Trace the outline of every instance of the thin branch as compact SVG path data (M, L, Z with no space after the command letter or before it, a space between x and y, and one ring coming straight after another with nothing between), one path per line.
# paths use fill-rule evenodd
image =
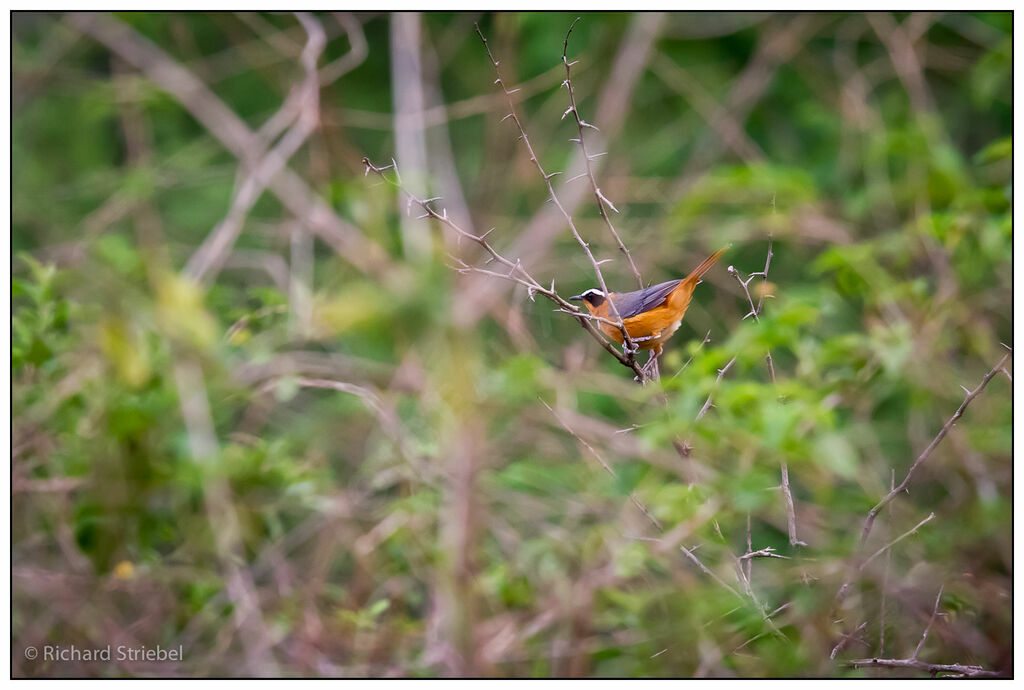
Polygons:
M782 482L781 486L783 491L785 502L787 518L787 526L789 541L792 546L806 546L806 543L798 539L796 525L795 508L789 483L788 465L783 459L780 463L780 467Z
M854 577L861 572L876 558L886 552L899 542L916 532L921 527L936 517L933 511L930 515L916 525L911 529L885 545L879 549L859 565L856 568L853 574L840 588L836 596L836 600L842 600L853 583Z
M719 384L725 374L735 361L737 357L733 357L725 366L718 370L715 386ZM711 406L712 402L712 394L709 394L704 404L696 417L696 421L699 421L706 413Z
M902 482L882 498L870 511L864 523L861 536L861 545L866 542L877 515L887 505L908 486L915 471L931 454L962 415L970 403L983 392L989 381L1001 371L1006 360L1011 357L1013 353L1007 353L1000 360L986 375L975 389L967 392L966 397L953 415L943 426L935 437L912 464Z
M886 553L886 559L881 592L879 619L879 646L878 653L884 656L885 636L886 602L892 554L891 550ZM894 488L895 484L895 470L891 468L891 476L890 489ZM891 503L887 511L887 516L891 519Z
M775 553L775 549L772 547L766 547L756 551L749 551L738 558L740 561L762 557L771 558L788 559L788 557ZM748 549L750 548L748 542Z
M980 666L956 664L932 664L912 659L884 659L873 658L869 659L855 659L846 663L853 668L879 667L890 668L901 668L917 670L928 673L934 676L941 674L953 674L960 677L979 678L1000 678L1002 674L987 670Z
M942 592L945 586L940 586L934 605L932 614L919 642L911 658L916 660L926 640L931 627L938 614L938 610L940 603Z
M631 255L614 226L606 210L606 205L617 213L619 212L600 190L591 163L591 158L587 151L584 133L585 128L598 129L592 125L586 122L581 118L575 96L575 92L571 77L571 66L576 63L570 63L567 58L568 41L574 27L580 18L576 18L570 26L564 41L562 58L566 73L565 85L568 91L570 107L566 114L571 111L576 122L579 135L578 140L581 150L587 176L590 180L600 215L617 243L620 250L626 257L639 288L643 289L644 285L641 275Z
M708 575L720 585L737 597L741 599L745 599L745 597L710 570L689 550L681 544L679 547L682 552L701 569L704 573Z
M864 621L851 632L843 636L833 648L830 654L830 659L835 659L836 655L851 641L855 639L856 634L865 628L868 621Z
M490 231L477 235L466 231L451 218L443 208L440 213L431 206L438 199L423 199L413 194L403 185L395 163L385 166L376 166L365 156L362 160L366 174L374 173L407 197L408 202L422 208L425 218L432 218L451 230L459 237L476 243L489 255L488 259L508 268L507 273L470 266L459 260L458 271L481 273L520 284L527 288L531 295L539 294L555 304L559 309L572 315L583 328L623 365L630 368L643 381L643 371L635 358L619 350L611 339L591 323L590 315L584 312L556 292L553 281L550 287L543 286L524 268L519 260L513 261L499 253L486 239ZM394 170L396 179L392 180L384 172L390 169Z
M585 440L575 431L571 428L565 420L544 400L540 399L541 403L548 409L561 426L573 436L579 442L594 456L609 475L617 479L618 475L608 462ZM661 523L638 497L635 492L630 492L630 498L632 502L656 528L660 532L664 531L664 527Z

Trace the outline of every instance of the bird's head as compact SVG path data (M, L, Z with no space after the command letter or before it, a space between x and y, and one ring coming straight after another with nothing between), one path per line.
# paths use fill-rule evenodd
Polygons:
M580 294L572 297L569 299L583 301L587 306L589 311L593 312L606 302L607 298L604 292L596 288L591 288Z

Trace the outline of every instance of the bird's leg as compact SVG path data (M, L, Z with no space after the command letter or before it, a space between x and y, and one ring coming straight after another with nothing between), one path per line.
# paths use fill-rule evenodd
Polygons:
M660 380L660 369L659 365L660 351L656 351L652 350L647 365L650 370L648 373L649 378L653 380Z
M651 380L658 380L660 376L658 361L661 351L660 346L656 349L652 349L648 361L643 365L642 370L647 378Z

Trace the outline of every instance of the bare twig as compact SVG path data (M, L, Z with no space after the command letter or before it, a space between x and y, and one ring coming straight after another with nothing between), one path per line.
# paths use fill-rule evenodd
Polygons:
M998 678L1002 675L979 666L956 664L933 664L911 659L886 659L872 658L870 659L855 659L846 663L850 666L856 668L876 667L913 669L928 673L934 676L941 674L950 674L954 676L976 678Z
M716 388L725 374L735 361L737 357L733 357L722 368L718 370L718 374L716 380ZM712 394L709 395L704 404L696 416L696 420L699 421L706 413L711 406L712 402Z
M567 431L591 453L608 473L614 478L618 476L614 469L607 462L593 447L568 425L566 421L544 400L540 399L542 403L551 413L563 428ZM664 530L661 523L638 497L635 492L631 492L630 498L633 503L658 530L659 532Z
M577 124L578 135L578 141L583 157L584 166L592 187L600 215L617 243L620 250L626 257L639 288L643 289L644 285L641 275L628 249L615 229L607 212L606 206L611 208L615 213L619 212L600 190L591 163L592 158L587 152L584 128L598 129L593 125L586 122L580 116L575 96L575 91L571 79L571 67L576 62L569 62L567 58L568 41L574 27L580 18L576 18L570 26L564 41L562 58L566 73L566 78L563 84L567 88L570 102L570 107L566 114L571 111Z
M843 599L851 586L856 575L861 572L876 558L889 550L893 546L907 537L913 534L921 527L935 518L934 512L921 521L911 529L883 546L857 566L852 576L842 585L837 593L836 598L839 602Z
M795 508L789 483L788 465L783 459L780 463L780 467L782 482L781 486L784 496L787 518L787 526L789 541L792 546L806 546L806 543L798 539L796 525Z
M745 599L745 597L719 577L712 571L705 566L692 552L692 551L681 545L679 545L680 550L704 572L724 588L740 599Z
M891 550L886 552L886 559L880 599L879 626L879 647L878 651L879 655L884 655L885 637L886 602L892 554ZM891 476L890 489L894 488L895 484L895 471L891 468ZM891 518L891 503L886 514Z
M843 636L833 648L830 654L830 659L835 659L836 655L851 641L855 639L856 634L865 628L868 621L864 621L851 632Z
M926 640L931 627L938 614L938 609L940 604L942 592L944 588L940 586L934 605L932 614L924 630L921 638L911 658L916 660Z
M761 557L768 558L788 559L788 557L775 553L775 549L772 547L766 547L756 551L749 551L738 558L740 561ZM750 548L748 542L748 549Z
M935 437L912 464L903 480L877 503L870 511L863 525L861 536L861 545L866 542L877 515L887 505L908 486L915 471L931 454L962 415L970 403L981 394L993 377L1001 371L1006 360L1011 357L1011 353L1007 353L999 361L985 376L974 390L967 391L966 396L960 406L952 416L943 426Z

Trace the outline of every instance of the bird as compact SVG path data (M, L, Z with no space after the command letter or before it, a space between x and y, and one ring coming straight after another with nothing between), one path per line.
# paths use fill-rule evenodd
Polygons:
M722 248L703 261L685 278L668 281L632 292L605 292L597 288L592 288L570 298L582 302L591 315L608 320L598 322L600 329L610 338L621 345L624 339L620 328L614 324L616 310L635 348L652 351L651 357L644 369L657 366L657 359L662 353L663 345L678 329L689 305L695 288L701 278L718 260L728 248Z

